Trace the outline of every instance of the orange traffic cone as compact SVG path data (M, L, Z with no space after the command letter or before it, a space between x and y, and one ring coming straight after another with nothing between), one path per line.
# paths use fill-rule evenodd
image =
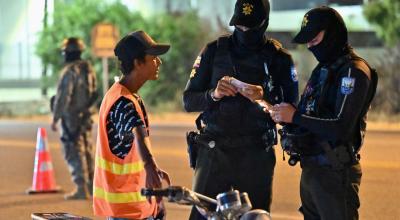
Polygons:
M27 190L27 194L42 193L52 193L57 192L61 189L56 185L54 175L52 162L50 153L47 147L47 134L45 128L38 128L36 148L34 167L33 182L31 188Z

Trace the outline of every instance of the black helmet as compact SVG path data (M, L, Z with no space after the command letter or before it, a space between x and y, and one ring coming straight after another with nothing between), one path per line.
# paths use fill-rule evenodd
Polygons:
M74 37L70 37L68 38L63 40L62 47L61 45L61 50L67 53L74 52L81 52L85 49L85 45L81 39Z

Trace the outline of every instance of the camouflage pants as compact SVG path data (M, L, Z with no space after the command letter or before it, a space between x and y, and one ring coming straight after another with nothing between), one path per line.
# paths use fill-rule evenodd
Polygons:
M68 165L68 167L72 177L72 181L79 187L87 185L89 191L91 191L92 187L94 168L93 154L91 121L85 123L81 121L79 124L74 120L62 120L62 130L61 139L63 150L64 157Z

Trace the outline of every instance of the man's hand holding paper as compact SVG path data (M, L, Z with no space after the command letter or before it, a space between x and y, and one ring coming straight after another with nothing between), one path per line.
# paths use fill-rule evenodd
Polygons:
M262 86L258 85L249 84L241 81L233 77L230 77L229 82L237 89L239 93L253 102L254 102L263 98L264 92Z

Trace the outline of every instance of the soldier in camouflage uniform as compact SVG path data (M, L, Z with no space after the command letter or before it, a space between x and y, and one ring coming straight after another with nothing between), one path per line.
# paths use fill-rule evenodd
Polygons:
M58 85L57 92L52 101L51 105L53 113L53 121L51 126L53 131L57 131L57 122L61 119L61 140L63 148L65 160L67 161L73 182L76 184L76 189L72 192L65 195L65 199L87 199L92 187L93 175L94 171L93 169L94 165L92 149L92 123L90 107L94 103L97 96L95 74L90 63L81 59L81 54L84 48L84 44L80 39L74 38L69 38L63 41L62 51L65 59L65 65L61 72L61 76Z

